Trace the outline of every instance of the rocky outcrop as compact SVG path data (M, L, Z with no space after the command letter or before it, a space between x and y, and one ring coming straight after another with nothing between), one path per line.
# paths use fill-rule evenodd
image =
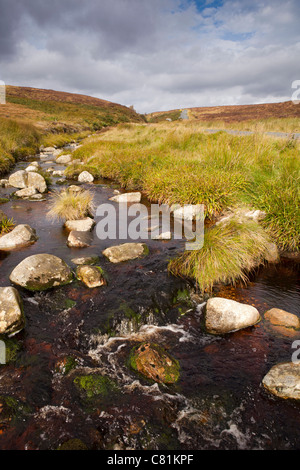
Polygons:
M0 287L0 334L5 334L12 335L20 331L24 327L25 321L23 313L23 307L21 298L18 292L15 288L11 287Z
M95 224L95 222L92 218L88 217L86 217L86 218L78 220L70 220L65 222L65 228L69 231L78 231L85 232L91 231Z
M18 225L10 232L0 237L0 251L10 251L14 249L22 248L29 245L33 243L37 240L36 231L28 225L24 224L25 225Z
M260 314L256 308L250 305L240 303L233 300L216 297L208 300L206 306L205 325L208 332L212 334L224 334L232 332L255 325L257 323L261 320Z
M106 284L106 282L103 274L103 270L99 267L92 266L86 265L82 265L77 268L76 273L77 278L84 283L87 287L92 288L99 287Z
M179 363L161 347L159 345L152 343L144 342L132 350L130 357L130 364L132 368L146 377L159 383L171 384L178 381L180 374L180 370Z
M14 268L9 278L11 282L32 291L42 291L54 287L70 283L73 279L73 275L71 270L63 260L53 255L47 254L36 254L38 255L33 255L26 258Z
M148 248L146 244L142 243L126 243L121 245L113 246L104 250L103 255L107 257L112 263L117 263L121 262L135 259L143 256L148 253Z
M272 394L278 397L286 399L293 399L300 400L300 363L294 363L284 363L275 365L271 369L263 379L262 383L265 389L266 389Z
M84 171L80 173L78 177L78 181L82 183L92 183L94 181L94 177L88 172L86 171Z
M115 202L122 203L139 203L141 200L141 196L142 196L140 192L132 192L134 193L129 193L119 194L110 198L110 200Z

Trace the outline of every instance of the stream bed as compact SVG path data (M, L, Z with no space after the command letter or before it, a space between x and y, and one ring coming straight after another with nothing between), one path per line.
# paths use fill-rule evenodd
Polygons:
M261 380L274 364L291 361L292 345L300 336L286 336L274 331L263 320L253 327L222 336L206 334L203 324L205 301L183 280L170 276L167 270L168 260L183 250L183 242L178 240L160 241L146 240L150 254L141 259L118 264L111 263L101 255L104 248L127 240L99 240L94 229L90 247L78 249L66 246L67 234L60 222L51 222L46 217L50 195L46 193L44 201L36 201L12 199L1 206L1 210L19 224L27 224L36 229L39 240L27 248L0 255L0 286L10 286L9 276L14 267L27 256L39 253L55 254L75 270L72 258L97 254L108 278L107 286L89 289L79 281L44 292L34 293L18 289L23 300L26 325L22 331L6 341L12 355L6 365L0 365L0 449L55 449L75 439L88 449L190 450L205 449L300 449L300 403L274 398L263 389ZM232 299L254 305L262 316L269 308L280 308L299 316L300 286L299 263L283 258L280 263L259 268L247 285L215 287L213 295ZM174 386L152 383L129 367L130 350L142 341L148 341L160 344L180 362L180 379ZM97 397L83 396L75 385L75 378L79 374L95 373L105 378L106 392ZM105 180L83 185L94 192L96 206L108 202L117 186ZM60 178L53 177L50 192L64 187L56 183ZM0 188L0 197L7 197L16 190ZM29 166L27 161L16 164L15 171ZM51 166L58 170L66 168L53 162ZM49 165L44 160L40 165L45 172ZM67 185L78 184L68 179Z

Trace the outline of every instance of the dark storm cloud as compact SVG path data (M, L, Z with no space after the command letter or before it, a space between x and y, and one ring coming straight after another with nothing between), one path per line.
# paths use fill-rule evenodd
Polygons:
M138 49L153 44L155 33L155 17L154 13L158 4L156 0L152 3L144 0L90 0L86 2L79 0L54 0L50 1L40 0L0 0L1 52L8 55L16 52L16 45L30 35L30 27L25 25L27 19L30 23L33 30L37 28L46 36L50 46L58 46L54 39L57 33L64 34L67 42L67 33L76 32L79 44L82 35L90 36L92 49L97 50L100 56L103 52L112 53ZM65 43L59 44L64 49ZM92 41L97 41L94 45ZM72 46L72 42L68 47Z

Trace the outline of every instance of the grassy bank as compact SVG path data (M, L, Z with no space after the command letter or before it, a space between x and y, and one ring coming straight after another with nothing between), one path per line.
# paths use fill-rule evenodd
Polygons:
M6 104L1 104L0 109L0 174L5 174L16 159L37 153L40 145L49 146L55 145L60 147L74 140L80 139L91 133L119 123L136 122L144 122L144 118L133 110L121 105L100 99L82 95L31 88L6 86Z
M73 133L46 133L37 128L33 123L24 121L0 118L0 175L4 175L12 167L16 160L24 158L30 155L34 155L39 152L39 148L42 144L46 147L55 145L59 147L76 140L86 137L89 132Z
M300 239L300 216L299 212L300 194L299 184L300 172L299 144L292 140L267 138L260 134L240 137L221 132L216 134L203 134L196 123L169 123L153 125L122 125L100 137L86 140L83 146L76 151L74 157L85 162L84 169L89 171L96 177L106 177L118 181L124 188L142 190L152 201L170 204L204 204L207 218L212 220L226 210L244 204L266 212L267 216L263 223L266 231L282 250L299 251ZM202 281L199 269L200 263L196 254L192 253L181 261L182 271L176 262L172 267L173 271L197 278L201 285L211 285L208 280ZM67 170L68 176L74 176L83 170L82 165L71 165ZM234 234L237 249L241 249L236 237L244 244L246 238L236 226ZM228 258L233 250L229 242L224 248L222 258ZM238 277L236 272L225 269L225 279L232 279ZM241 260L239 272L250 267L252 263ZM208 231L207 236L212 238L214 246L219 245L218 238ZM251 238L255 239L258 228L253 225ZM204 253L201 249L201 260Z

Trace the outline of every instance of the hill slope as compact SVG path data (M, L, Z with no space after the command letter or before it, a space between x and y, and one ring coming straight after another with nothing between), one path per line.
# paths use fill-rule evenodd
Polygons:
M130 122L136 123L145 122L142 116L138 114L132 109L115 103L83 95L24 87L6 86L6 104L0 104L0 174L7 172L16 159L25 157L36 153L40 145L54 145L61 146L70 141L84 136L88 134L119 123Z
M288 102L259 104L255 105L237 105L227 106L205 107L198 107L188 108L188 114L190 120L202 121L206 122L215 123L221 122L230 124L237 123L245 123L251 121L258 121L290 119L300 119L300 105L296 105L289 101ZM180 115L180 110L174 110L170 111L152 113L147 116L149 122L157 122L165 120L169 117L173 120L179 119Z
M116 124L120 122L143 122L143 118L133 110L121 105L100 99L88 96L70 93L24 87L6 86L6 105L0 105L0 118L3 117L13 119L24 119L33 123L40 129L47 131L76 131L89 130L94 131L99 130L104 127Z

